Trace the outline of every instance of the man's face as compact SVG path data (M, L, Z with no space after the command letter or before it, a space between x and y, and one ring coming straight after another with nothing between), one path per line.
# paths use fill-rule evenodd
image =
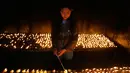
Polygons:
M69 18L71 14L71 10L68 8L63 8L60 12L63 19L65 20Z

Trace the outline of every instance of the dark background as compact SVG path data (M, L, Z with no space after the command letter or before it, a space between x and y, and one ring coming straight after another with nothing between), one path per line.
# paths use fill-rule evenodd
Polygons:
M118 1L107 1L99 0L95 1L91 0L71 1L58 1L44 0L40 1L34 0L22 0L18 1L14 0L5 0L0 2L0 25L2 29L2 26L10 25L14 25L18 27L23 23L26 23L30 25L34 22L46 21L47 20L56 18L56 17L59 13L61 7L66 6L68 6L74 9L76 15L78 19L85 20L88 22L92 23L96 23L96 21L98 21L104 25L105 25L116 28L118 30L126 30L129 24L129 21L130 11L128 2L124 0Z
M59 13L61 7L66 6L72 7L74 10L76 17L80 20L84 20L90 23L91 24L100 24L100 23L105 26L109 26L109 27L113 28L118 31L127 31L127 29L129 25L129 21L130 11L128 2L124 0L120 1L108 1L104 0L100 1L100 0L95 1L91 0L70 1L58 1L44 0L40 1L28 0L16 0L18 1L12 0L2 0L0 3L0 29L2 29L7 26L9 25L13 25L17 27L20 27L20 25L26 23L30 25L31 25L36 22L40 22L52 19L55 19ZM98 66L96 67L111 66L116 66L120 64L123 65L129 65L130 60L128 60L130 55L125 49L119 46L119 48L104 52L105 51L100 51L96 53L92 51L93 52L77 52L75 53L76 57L74 59L75 62L71 64L71 66L68 65L68 68L77 68L83 66L85 66L83 68L87 66L89 67L93 67ZM41 52L42 53L36 52L29 52L13 51L9 49L3 49L0 54L1 60L1 62L0 62L3 69L2 70L6 67L12 68L16 68L16 69L20 67L23 68L39 68L37 67L44 68L51 67L53 63L54 65L52 58L48 58L48 56L53 56L51 52L51 54L48 54ZM58 61L57 61L59 65L60 69L61 67ZM52 64L50 63L51 61L52 63ZM87 65L86 63L87 61Z

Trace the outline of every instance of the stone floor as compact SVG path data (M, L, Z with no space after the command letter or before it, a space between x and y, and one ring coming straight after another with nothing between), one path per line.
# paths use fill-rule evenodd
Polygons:
M74 52L74 56L72 60L68 61L62 60L63 63L65 68L68 69L74 69L79 70L77 69L94 68L103 68L117 66L130 66L130 54L126 49L122 47L117 47L119 48L116 48L98 51L81 51L75 50ZM14 69L22 68L31 69L46 69L50 70L55 69L62 69L62 67L56 56L53 55L51 51L29 51L6 49L1 48L0 55L1 61L0 59L1 70L5 68Z

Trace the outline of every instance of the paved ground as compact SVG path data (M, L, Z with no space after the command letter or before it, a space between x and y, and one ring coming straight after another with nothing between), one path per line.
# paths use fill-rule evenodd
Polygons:
M122 47L117 47L119 48L114 48L110 50L95 51L74 51L74 56L72 60L70 61L62 61L65 67L66 68L73 69L77 69L94 68L101 68L105 67L122 66L130 66L130 54L126 49ZM52 52L38 51L31 52L31 51L12 50L10 49L2 49L1 47L0 56L0 63L1 69L7 68L14 69L23 68L27 68L34 69L32 68L39 69L62 69L62 68L56 56L53 55Z

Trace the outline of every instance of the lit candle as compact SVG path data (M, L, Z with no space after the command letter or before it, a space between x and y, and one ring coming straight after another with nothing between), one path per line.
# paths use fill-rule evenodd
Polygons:
M29 69L27 69L26 73L29 73Z
M66 70L64 70L64 73L68 73L68 71Z
M15 71L17 72L15 73L20 73L21 71L21 69L19 69Z
M11 70L10 73L14 73L14 70Z
M39 73L39 70L36 70L36 73Z
M71 69L68 69L68 72L71 72Z
M118 69L118 67L114 67L114 69Z
M35 73L35 72L34 68L31 73Z
M47 73L47 69L46 71L45 69L43 73Z
M43 73L43 70L41 68L40 73Z
M51 71L54 73L57 71L55 70Z
M22 69L22 73L25 73L26 72L25 68L23 71Z
M84 70L81 71L84 72Z
M88 72L88 69L85 69L85 72Z
M5 68L2 73L7 73L7 68Z

